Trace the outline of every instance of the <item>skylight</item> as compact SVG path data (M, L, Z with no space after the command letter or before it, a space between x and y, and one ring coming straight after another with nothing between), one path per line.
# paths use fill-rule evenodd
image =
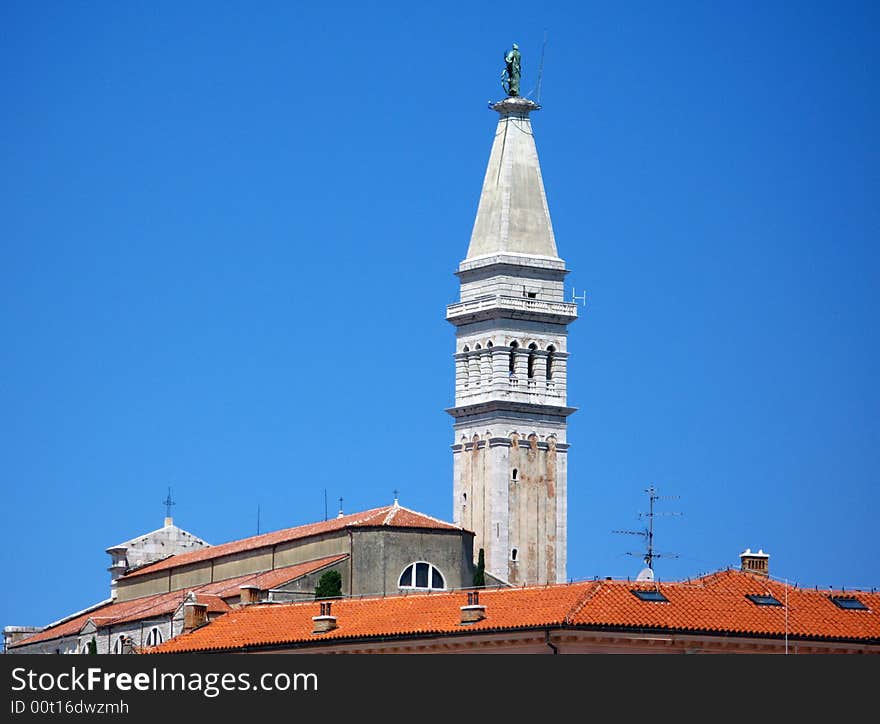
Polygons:
M782 603L770 594L759 595L751 594L747 594L747 598L757 605L762 606L782 606Z
M841 609L854 610L869 610L868 607L855 597L843 596L829 596L830 600Z
M657 602L668 602L668 599L658 590L644 590L634 589L630 591L642 601Z

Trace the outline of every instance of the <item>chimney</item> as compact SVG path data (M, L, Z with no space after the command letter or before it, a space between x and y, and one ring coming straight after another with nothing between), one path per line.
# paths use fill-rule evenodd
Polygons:
M258 585L246 584L240 586L240 605L246 605L260 603L260 598L261 590Z
M479 604L479 591L474 591L467 594L467 605L461 607L461 625L476 623L482 620L486 617L486 606Z
M760 549L756 552L752 552L748 547L744 552L740 554L741 564L741 570L765 577L769 577L769 555L765 553Z
M198 602L195 594L190 593L184 603L184 632L189 632L208 623L207 612L207 604Z
M337 628L337 620L335 616L331 615L331 602L320 602L320 615L313 617L313 633L323 633L328 632Z

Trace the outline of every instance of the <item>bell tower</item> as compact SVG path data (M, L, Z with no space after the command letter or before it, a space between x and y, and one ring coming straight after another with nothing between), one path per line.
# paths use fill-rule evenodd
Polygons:
M540 584L566 581L567 452L566 419L576 409L567 406L567 326L577 318L577 305L564 301L565 262L558 256L530 119L541 106L520 96L511 96L491 106L499 117L467 255L459 265L460 301L447 307L447 320L456 327L455 368L455 406L448 410L454 419L454 522L475 532L474 550L484 549L487 572L513 584Z

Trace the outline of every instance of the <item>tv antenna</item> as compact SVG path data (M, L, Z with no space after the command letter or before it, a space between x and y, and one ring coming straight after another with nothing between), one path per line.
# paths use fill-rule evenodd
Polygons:
M661 500L670 500L679 499L680 496L659 496L652 484L645 492L649 495L649 511L645 513L639 513L639 519L647 519L647 526L642 530L635 531L629 530L613 530L612 533L641 536L644 540L646 548L644 553L627 552L626 554L631 556L642 557L647 567L639 575L639 580L653 580L653 563L656 558L678 558L678 553L659 553L654 550L654 519L658 517L670 517L683 515L679 512L655 512L654 507L655 502Z
M576 295L576 291L574 287L572 289L572 294L571 303L576 303L580 301L585 308L586 306L587 294L585 289L580 296Z

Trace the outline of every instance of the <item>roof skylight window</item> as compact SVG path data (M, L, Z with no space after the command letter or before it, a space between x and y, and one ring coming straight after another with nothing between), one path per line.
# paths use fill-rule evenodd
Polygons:
M782 606L782 603L770 594L757 595L755 594L747 594L747 598L757 605L762 606Z
M642 601L655 602L668 602L668 599L657 589L647 590L634 589L630 591Z
M832 602L841 609L852 610L869 610L867 606L858 599L851 596L832 596L829 597Z

